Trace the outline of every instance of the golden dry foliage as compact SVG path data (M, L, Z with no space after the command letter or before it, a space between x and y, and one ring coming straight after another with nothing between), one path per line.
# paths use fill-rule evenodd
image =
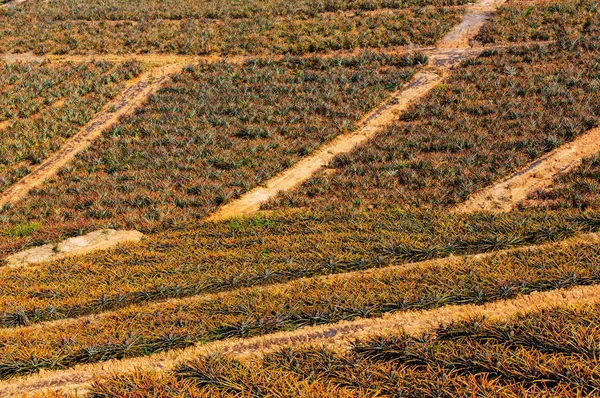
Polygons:
M595 243L562 243L535 249L525 249L478 259L460 259L408 268L398 267L335 276L306 278L280 285L244 288L219 294L133 306L98 316L79 318L35 326L0 330L0 379L33 373L41 369L61 369L80 364L147 355L156 352L187 347L194 344L236 337L250 337L312 325L326 324L363 317L377 317L389 312L436 308L449 304L482 303L509 298L535 291L546 291L561 287L599 283L599 265L600 247Z
M230 397L253 397L300 396L303 390L316 397L332 396L431 397L544 397L553 396L568 397L595 396L599 390L598 378L600 370L597 341L600 337L598 305L578 306L574 305L521 314L502 322L476 318L443 325L422 335L412 336L399 332L354 341L349 350L342 352L333 351L324 346L298 348L290 346L265 355L262 360L243 363L231 357L213 354L183 363L171 370L159 373L139 371L128 374L121 374L95 381L90 391L90 397L119 397L124 391L138 391L147 394L158 391L165 397L178 397L179 390L191 395L215 394Z
M535 212L492 215L452 215L431 212L347 213L306 213L282 214L198 225L186 224L168 232L147 236L141 244L22 269L0 269L0 326L6 327L79 316L118 309L132 304L232 290L249 286L262 286L291 281L299 278L361 270L458 255L488 252L562 240L580 233L599 231L600 215L595 213ZM40 225L25 225L4 232L7 238L26 234Z

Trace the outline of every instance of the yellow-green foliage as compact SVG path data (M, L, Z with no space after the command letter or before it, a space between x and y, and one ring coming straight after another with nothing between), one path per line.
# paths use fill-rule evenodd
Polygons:
M185 347L193 344L235 337L247 337L296 328L364 317L376 317L388 312L435 308L450 304L483 303L527 293L577 285L600 283L598 261L600 247L594 243L553 244L539 249L527 249L495 255L481 259L458 259L440 263L408 268L397 267L337 276L305 278L282 285L245 288L218 294L135 306L90 318L79 318L31 327L0 330L0 378L35 372L40 369L54 369L118 358L143 356L155 352Z
M0 269L0 326L8 327L24 323L25 315L29 322L47 321L112 310L133 304L169 298L232 290L243 287L275 284L311 276L332 274L463 254L480 253L560 240L578 233L599 231L600 216L594 213L579 215L575 213L536 213L497 215L452 215L430 212L398 212L361 214L345 213L322 214L306 212L198 225L185 224L172 231L146 237L142 244L108 252L100 252L24 269ZM33 225L26 224L7 231L11 239L18 234L31 234Z

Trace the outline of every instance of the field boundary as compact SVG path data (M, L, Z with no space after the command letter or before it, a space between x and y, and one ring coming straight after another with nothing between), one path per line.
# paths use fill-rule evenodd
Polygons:
M528 196L536 191L550 187L558 176L569 172L579 166L584 158L600 153L600 127L596 127L579 136L572 141L559 147L547 154L537 159L521 170L507 177L498 183L474 193L463 203L456 207L455 211L459 213L469 213L479 211L504 212L512 210L520 203L528 198Z
M184 64L177 63L155 68L128 82L128 86L114 99L108 102L76 135L71 138L57 151L39 165L29 174L0 194L0 213L4 207L25 197L32 189L36 188L55 175L60 169L68 164L76 155L89 147L93 141L101 136L103 132L118 122L120 118L131 113L145 100L173 75L182 70Z

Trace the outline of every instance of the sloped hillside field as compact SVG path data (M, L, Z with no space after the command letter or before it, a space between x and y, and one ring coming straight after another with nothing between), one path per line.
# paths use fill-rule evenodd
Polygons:
M600 124L600 13L596 0L505 1L501 0L308 0L162 1L0 0L0 397L88 398L297 397L329 398L406 397L579 397L599 395L598 312L600 304Z

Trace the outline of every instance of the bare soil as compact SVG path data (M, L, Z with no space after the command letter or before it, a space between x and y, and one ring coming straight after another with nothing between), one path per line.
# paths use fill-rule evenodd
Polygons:
M597 127L580 136L573 141L558 148L533 162L525 168L490 187L474 193L462 204L455 209L457 212L466 213L481 211L503 212L512 210L532 193L552 186L556 177L562 174L567 173L580 165L583 158L594 155L600 152L600 127Z
M118 231L110 229L95 231L85 235L71 238L57 244L48 244L23 251L15 254L5 259L6 266L13 268L18 268L50 261L53 261L76 255L81 255L95 251L108 249L120 244L128 242L139 242L144 235L137 231Z

